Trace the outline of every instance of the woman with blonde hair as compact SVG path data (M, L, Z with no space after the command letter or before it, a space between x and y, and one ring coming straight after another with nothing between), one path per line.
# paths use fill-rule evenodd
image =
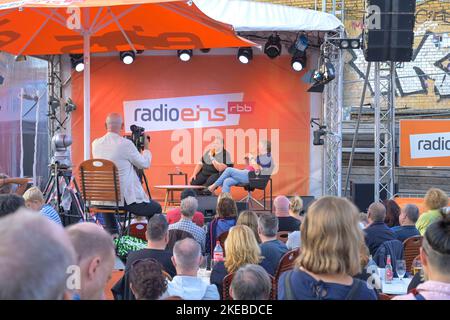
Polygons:
M296 261L295 268L291 271L286 272L281 275L278 285L278 299L283 300L377 300L375 292L367 287L366 282L354 278L361 270L360 260L361 244L363 240L363 234L359 226L359 211L348 199L333 197L323 197L312 204L301 227L301 234L302 250Z
M296 196L290 199L289 212L290 216L291 216L301 221L303 221L303 216L302 218L301 213L303 209L303 202L301 198L302 197Z
M441 209L447 206L449 201L447 194L443 190L436 188L431 188L426 193L424 201L425 207L427 211L420 215L420 216L416 223L416 227L422 236L424 235L426 230L428 226L444 216L441 212Z
M249 227L254 233L256 239L258 243L262 243L258 233L258 217L254 211L246 210L247 211L242 211L239 215L236 225L245 225Z
M210 280L211 284L215 284L217 287L222 297L223 280L227 274L234 273L242 266L248 264L259 264L266 269L261 256L261 251L253 232L247 225L239 225L231 228L225 243L225 256L224 261L215 264L212 270Z

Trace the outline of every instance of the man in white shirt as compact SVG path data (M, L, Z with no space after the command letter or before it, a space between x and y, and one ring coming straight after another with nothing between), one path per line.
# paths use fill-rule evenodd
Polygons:
M135 167L139 169L146 169L150 167L151 163L152 155L149 149L149 141L148 136L145 136L144 152L141 154L131 140L122 137L121 132L123 128L123 121L121 115L116 113L112 113L107 116L106 123L107 134L102 137L95 140L92 144L92 149L93 157L99 159L104 159L112 161L117 167L119 174L121 199L119 205L122 206L131 213L138 216L145 216L149 218L155 214L162 212L161 205L155 201L150 200L144 190L136 172ZM103 217L107 219L114 216L108 214ZM108 227L112 221L105 221Z

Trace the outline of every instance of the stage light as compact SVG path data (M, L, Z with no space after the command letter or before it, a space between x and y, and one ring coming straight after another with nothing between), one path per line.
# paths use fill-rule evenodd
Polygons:
M23 55L19 55L15 57L15 61L18 62L27 61L27 56Z
M326 127L327 126L320 126L319 129L314 131L313 134L313 145L317 146L324 145L324 141L323 137L327 134Z
M342 49L359 49L361 46L360 39L340 39L339 42L339 48Z
M323 92L325 87L324 86L328 83L335 79L336 75L335 73L335 69L334 65L330 62L328 58L324 58L324 61L320 68L314 72L313 79L315 82L312 87L307 91L310 92Z
M72 67L73 68L78 72L82 72L84 69L84 60L83 55L79 54L72 54L74 55L70 55Z
M133 63L135 59L136 55L134 51L123 51L121 52L120 53L120 58L124 64L129 65Z
M239 48L237 56L240 62L244 64L248 64L253 57L253 52L252 48L246 47L242 47L244 48Z
M192 57L193 54L193 50L189 49L187 50L178 50L177 54L178 54L179 59L184 62L185 62L189 61Z
M306 53L299 51L294 55L291 60L291 65L293 69L293 70L298 72L304 70L302 69L306 68L307 62Z
M280 55L282 50L281 41L280 37L277 35L271 35L265 45L264 52L269 58L273 59L279 56Z

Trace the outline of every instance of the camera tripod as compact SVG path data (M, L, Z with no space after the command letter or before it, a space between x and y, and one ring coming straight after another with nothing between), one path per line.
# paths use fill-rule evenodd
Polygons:
M143 169L139 169L135 168L136 172L141 183L145 182L146 190L150 200L151 199L152 199L150 192L150 187L149 189L148 181L145 174Z
M48 180L44 190L45 203L50 203L53 199L56 203L56 207L58 212L63 219L63 225L66 226L79 221L80 219L86 221L88 217L84 215L84 207L85 207L80 195L80 190L72 174L71 168L65 165L60 165L58 160L50 165L49 180ZM70 207L65 206L63 202L67 199L67 193L70 198Z

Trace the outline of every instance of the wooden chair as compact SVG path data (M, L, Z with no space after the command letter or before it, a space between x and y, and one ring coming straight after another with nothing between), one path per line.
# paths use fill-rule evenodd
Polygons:
M404 258L406 263L407 269L408 267L407 272L411 273L412 271L412 263L415 257L419 255L423 237L421 236L414 236L407 239L403 242L404 252Z
M234 274L235 273L230 273L223 279L222 300L233 300L231 296L230 295L230 289ZM277 285L276 280L273 276L269 275L272 284L270 294L270 300L277 300Z
M286 243L288 240L289 232L287 231L281 231L277 233L277 239L283 242L284 243Z
M220 242L221 248L222 246L224 257L225 255L225 242L229 232L227 231L219 235L220 236L216 239Z
M140 239L146 241L147 241L146 235L147 225L146 223L134 223L129 225L129 235Z
M285 253L282 257L275 273L275 279L278 283L279 278L282 273L292 269L294 268L295 259L296 260L300 253L300 249L298 248L293 250L292 250Z
M383 293L378 293L378 300L390 300L394 297Z
M82 196L89 214L102 213L114 214L119 218L119 214L125 214L125 220L122 228L121 235L123 235L125 231L127 218L130 219L132 215L119 206L120 198L120 182L117 168L113 162L103 159L92 159L81 162L79 169L79 177ZM106 205L95 204L103 202L109 203Z

